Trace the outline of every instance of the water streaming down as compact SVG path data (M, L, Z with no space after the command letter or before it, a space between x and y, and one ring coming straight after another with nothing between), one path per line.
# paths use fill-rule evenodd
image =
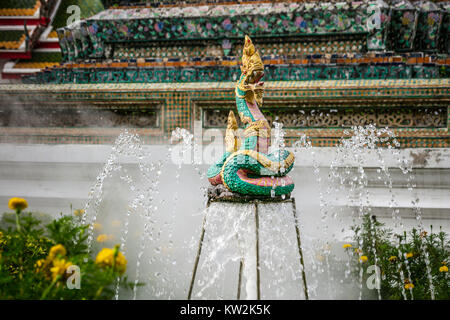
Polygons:
M172 134L171 144L181 141L178 156L174 158L175 146L164 146L164 161L156 159L135 134L125 131L117 138L110 155L91 190L83 221L89 224L89 242L91 253L101 248L94 238L99 232L110 234L110 246L119 242L127 258L129 279L136 283L143 282L145 286L135 288L131 293L116 287L116 298L179 299L186 297L201 226L200 220L206 215L206 233L192 297L196 299L236 299L239 293L241 299L256 298L255 210L254 204L232 204L215 202L206 210L205 171L203 167L193 161L192 152L196 147L192 133L178 127ZM368 127L353 127L333 153L334 157L329 168L321 167L310 139L304 134L293 145L294 153L307 150L318 187L318 212L314 221L302 214L302 205L297 206L298 221L295 221L290 202L259 204L259 219L261 299L304 299L299 258L296 248L295 223L300 228L309 296L313 298L340 298L344 297L371 298L363 292L362 265L358 282L351 278L349 257L342 254L342 234L349 235L350 224L360 224L363 216L375 214L370 191L374 180L381 184L389 195L389 208L395 230L404 230L403 222L399 214L397 199L393 191L394 179L385 159L387 153L397 161L399 170L407 177L409 192L415 193L411 163L399 155L398 143L391 130ZM283 125L274 122L272 151L285 148ZM372 154L377 163L376 167L367 168L362 157L368 153ZM411 200L421 229L421 214L417 195ZM317 231L313 234L303 231L312 221ZM403 289L403 297L410 300L414 297ZM241 288L238 288L240 265L242 261ZM431 292L433 295L433 282L427 267ZM188 199L187 193L196 195L196 200ZM191 226L183 225L188 219L193 221ZM378 289L375 298L381 298ZM402 279L409 275L400 274ZM376 256L374 243L372 249ZM187 208L186 201L191 201Z
M396 232L403 231L403 223L399 215L398 204L393 192L393 179L387 166L383 154L386 150L397 162L399 168L409 181L412 174L412 164L400 156L397 148L400 146L392 131L386 128L379 129L371 125L366 127L352 127L352 133L346 132L348 139L343 139L335 151L335 156L331 164L328 177L327 186L325 194L320 193L323 228L324 233L335 225L342 225L342 218L350 214L352 223L361 225L363 215L373 215L374 202L372 204L371 184L373 184L371 173L372 168L365 168L363 159L367 153L373 154L378 163L376 169L378 180L382 180L390 195L389 207L392 212L392 224ZM363 266L361 262L359 274L359 291L358 298L363 299ZM301 139L295 146L309 148L311 144ZM414 185L408 182L408 188L412 197L416 199ZM428 267L426 271L429 278L431 294L433 298L433 286L430 271ZM418 230L424 229L420 224L420 206L415 206L419 222ZM375 257L375 266L378 260L375 248L375 242L373 242L371 250ZM333 231L327 241L336 242L335 233ZM346 265L347 269L345 273L347 277L350 273L350 264L347 259ZM402 283L398 283L402 287L404 299L407 298ZM380 290L376 289L377 299L381 298ZM327 270L331 267L325 257ZM410 273L409 267L406 261L406 267L409 277ZM428 259L428 253L423 249L424 256ZM405 255L405 252L401 252L398 245L399 255ZM328 283L335 281L330 275ZM405 275L401 274L400 279L406 279ZM412 205L417 204L416 200L412 200ZM322 178L318 176L318 184ZM334 289L329 297L333 297ZM334 201L330 202L335 194ZM363 252L358 252L360 257ZM338 286L332 285L333 289Z
M269 148L269 154L273 153L278 155L278 161L282 163L282 156L281 156L286 147L284 139L285 135L285 133L283 129L283 124L275 121L273 122L274 128L272 131L272 140L271 145ZM286 169L283 165L280 168L280 173L284 173ZM271 192L271 196L274 197L275 195L274 185L272 190ZM285 186L285 180L281 180L282 186ZM285 199L286 195L282 194L282 199Z
M157 196L159 191L160 177L170 154L166 149L166 161L153 161L150 154L144 147L138 135L124 130L116 140L109 157L89 195L85 208L85 215L82 223L89 223L88 236L89 250L95 253L102 247L120 244L121 250L128 259L128 278L136 284L143 282L148 283L150 278L153 285L144 287L136 286L132 292L123 292L123 298L131 298L136 299L139 293L147 290L151 296L156 297L170 298L173 291L171 285L167 279L171 278L171 268L166 267L174 264L170 253L171 241L166 239L172 236L171 228L173 216L162 216L158 208ZM95 239L100 234L105 234L107 239L106 243L99 243ZM122 291L117 283L115 291L115 299L122 297ZM162 270L150 275L143 270L159 269Z
M206 231L202 249L202 253L193 294L193 299L236 299L239 295L241 299L257 299L256 227L255 214L255 204L250 204L213 202L206 211L207 218L205 227ZM261 288L261 299L304 299L301 275L301 267L297 248L294 219L290 203L258 203L258 223ZM241 260L242 262L241 287L239 288L239 273ZM227 287L221 288L220 283L225 283Z
M260 226L259 230L260 242L261 276L262 281L261 285L262 299L305 299L301 273L303 269L300 259L297 243L295 225L299 223L294 219L292 203L288 202L264 204L260 206L259 215Z

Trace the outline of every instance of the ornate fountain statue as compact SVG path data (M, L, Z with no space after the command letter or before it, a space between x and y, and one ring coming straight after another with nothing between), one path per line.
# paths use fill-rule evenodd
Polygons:
M207 175L212 186L208 191L208 200L202 226L198 248L188 294L188 300L192 297L206 229L206 222L208 215L214 215L215 209L220 215L223 210L238 213L240 226L247 226L236 233L237 238L246 243L239 265L237 300L241 298L242 278L246 279L246 287L247 299L261 299L260 248L260 240L259 229L260 221L259 212L269 202L279 205L275 211L280 212L291 206L294 220L302 278L305 299L309 299L300 236L296 211L295 200L290 194L294 188L293 180L286 175L292 169L294 162L294 154L289 151L282 149L269 153L271 134L271 129L267 120L259 108L262 104L263 90L264 83L260 81L264 74L264 65L250 38L245 36L242 60L241 75L235 89L237 110L241 122L245 125L242 137L243 142L237 133L238 123L233 111L229 113L225 139L226 150L221 159L209 168ZM254 208L254 215L244 213L246 205Z
M276 196L289 195L294 187L293 180L286 174L293 168L294 156L292 152L285 150L279 150L269 154L271 130L268 122L259 108L262 104L264 83L260 81L264 74L264 65L250 38L245 36L242 60L241 75L235 89L237 110L241 121L244 125L243 142L241 142L237 134L238 125L233 111L230 111L225 139L226 151L219 161L210 167L207 174L210 182L214 187L222 185L230 192L242 195L261 196Z

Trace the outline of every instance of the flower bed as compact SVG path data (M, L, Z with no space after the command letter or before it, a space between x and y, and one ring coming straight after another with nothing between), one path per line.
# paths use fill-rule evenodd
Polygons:
M9 203L9 208L15 211L14 218L3 218L7 224L0 226L0 299L113 299L116 286L122 286L130 289L135 285L128 282L125 274L127 262L118 245L113 248L104 248L99 251L95 259L91 257L88 244L87 225L82 225L78 216L63 216L53 220L46 225L30 213L23 212L28 205L25 199L17 198L12 198Z
M450 243L445 232L434 233L431 226L430 235L424 230L413 229L402 234L394 234L374 217L367 215L363 217L363 223L352 228L354 232L354 242L343 245L351 260L351 266L356 279L360 278L361 283L368 283L375 279L374 273L365 272L369 266L376 266L380 272L379 283L379 298L384 299L413 299L417 300L438 299L450 299L450 279L447 265L450 259L449 249ZM375 298L377 290L371 290L371 292L365 292L366 298Z

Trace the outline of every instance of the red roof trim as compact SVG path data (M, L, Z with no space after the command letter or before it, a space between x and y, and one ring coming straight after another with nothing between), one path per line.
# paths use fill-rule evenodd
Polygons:
M2 79L19 79L24 75L26 74L20 73L6 73L2 72Z
M27 26L34 25L32 26L42 24L43 20L42 22L41 19L38 18L28 19L19 18L15 19L4 19L0 18L0 25L3 26L18 26L18 25L22 26L24 25L24 21L26 20Z
M0 59L31 59L31 52L3 52L1 53L0 54Z
M59 43L60 42L38 42L36 46L32 49L58 49L60 48Z

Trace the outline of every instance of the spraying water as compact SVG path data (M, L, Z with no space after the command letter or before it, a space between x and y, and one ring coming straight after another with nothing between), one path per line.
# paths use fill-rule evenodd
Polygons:
M133 298L170 299L185 298L198 239L198 225L184 233L180 215L186 207L182 204L188 199L182 194L188 189L198 195L200 209L183 213L196 221L206 215L203 249L192 297L196 299L256 299L258 290L256 283L257 271L254 204L231 204L215 202L205 209L205 169L193 161L192 152L196 147L192 133L179 127L172 133L171 144L181 141L178 155L174 158L174 147L166 146L164 160L154 160L136 134L125 131L119 135L106 162L90 192L82 222L89 224L89 249L94 252L98 245L94 240L100 229L115 233L105 227L108 221L120 226L115 232L122 248L129 261L128 273L136 284L145 283L145 287L135 287L130 296L116 286L116 298ZM404 225L398 209L398 201L393 190L395 181L385 159L386 153L396 161L400 170L407 179L409 192L415 193L411 162L401 157L398 151L399 144L391 130L367 126L345 131L346 136L334 150L334 157L329 168L321 169L312 140L303 134L292 146L296 155L305 151L312 160L312 171L316 177L319 204L315 237L303 232L306 227L301 208L296 208L300 218L295 221L290 205L284 202L259 205L259 270L261 279L260 290L262 299L305 299L300 279L303 266L299 263L294 225L297 225L302 235L309 294L313 298L340 298L343 290L348 293L356 290L358 298L363 299L363 270L361 265L358 284L351 290L349 259L336 251L334 244L342 242L342 234L347 234L351 224L361 223L364 216L373 214L372 186L375 182L382 185L389 195L388 205L394 228L403 229ZM274 123L273 151L286 149L282 124ZM420 228L422 228L418 196L413 196L412 202ZM377 166L367 168L363 160L370 153ZM433 298L433 281L427 260L427 274ZM118 198L113 185L120 183L121 194ZM192 170L191 180L186 180L181 176ZM171 176L170 185L166 186L165 176ZM374 242L371 249L378 264ZM399 255L404 254L398 241ZM378 288L377 299L382 298ZM406 277L400 269L401 279ZM423 246L424 256L429 258ZM199 186L192 190L189 185ZM402 296L407 299L405 289Z

